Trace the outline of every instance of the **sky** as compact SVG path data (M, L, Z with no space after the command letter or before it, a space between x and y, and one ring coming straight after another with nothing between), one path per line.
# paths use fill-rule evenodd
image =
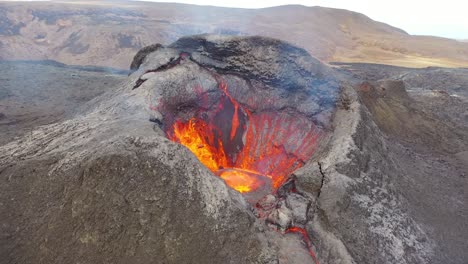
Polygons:
M216 1L210 0L191 0L167 1L150 0L154 2L173 2L202 5L245 8L259 8L291 4L298 4L308 6L320 6L346 9L362 13L375 20L386 23L404 30L410 34L419 35L430 35L458 39L468 39L468 0L383 0L289 0L220 0Z

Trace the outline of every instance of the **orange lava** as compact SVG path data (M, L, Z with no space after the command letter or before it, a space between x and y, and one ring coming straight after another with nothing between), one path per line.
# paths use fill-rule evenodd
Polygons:
M229 186L241 193L253 191L261 187L264 182L259 179L259 176L251 172L239 170L237 169L235 170L228 170L222 171L218 174L226 183Z
M230 187L242 193L253 191L259 187L260 182L248 173L241 173L242 170L251 172L270 178L275 189L281 186L292 172L302 166L307 159L311 157L316 147L320 132L309 120L304 117L292 116L286 113L272 112L261 112L257 113L249 111L230 96L226 82L221 81L219 87L223 94L217 106L210 112L203 115L199 113L187 121L176 120L167 132L168 138L185 146L194 153L201 163L215 173L220 170L227 168L233 168L241 170L220 175ZM227 147L234 142L236 147ZM219 115L216 121L213 116ZM204 100L201 94L199 100Z
M227 165L227 159L222 146L222 142L218 142L219 146L215 148L209 139L214 137L210 133L209 125L202 121L192 118L186 123L176 122L173 129L174 133L172 140L176 141L185 146L194 153L197 158L209 169L214 172L220 169L223 165Z
M305 229L298 227L294 226L286 230L286 233L297 233L301 235L303 240L307 247L309 251L309 253L314 261L315 264L319 264L319 263L314 252L312 248L312 244Z

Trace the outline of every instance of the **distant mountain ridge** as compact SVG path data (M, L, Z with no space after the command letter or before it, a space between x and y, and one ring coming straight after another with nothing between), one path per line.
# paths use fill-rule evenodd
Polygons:
M367 62L412 67L442 66L447 67L468 67L468 43L444 38L424 36L411 36L402 30L383 23L377 22L361 14L345 10L319 7L309 7L292 5L260 9L243 9L163 3L137 2L83 2L75 1L71 2L0 2L0 60L55 60L66 64L102 66L127 69L134 55L140 48L155 43L168 44L182 36L206 33L212 33L234 35L261 35L281 39L306 49L312 55L325 62Z

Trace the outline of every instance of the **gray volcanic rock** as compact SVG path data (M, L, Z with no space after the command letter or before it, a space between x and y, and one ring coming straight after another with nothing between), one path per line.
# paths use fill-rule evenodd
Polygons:
M311 56L303 49L291 45L285 42L279 40L256 36L250 37L235 37L211 35L202 35L198 36L186 37L181 38L168 47L190 53L194 61L201 65L216 69L217 72L226 73L234 73L263 82L265 85L280 87L294 91L298 90L302 90L308 86L313 85L317 89L325 93L329 93L333 92L332 81L336 81L334 75L330 69ZM327 84L322 87L318 84Z
M150 90L149 104L153 105L159 100L165 100L165 107L172 109L182 104L185 108L196 107L203 107L197 99L200 92L209 94L207 105L211 105L219 100L218 76L226 81L229 94L239 102L254 111L263 112L274 110L290 109L302 115L313 118L315 122L324 127L328 126L339 91L340 86L333 71L308 54L305 50L277 40L263 37L240 37L208 35L181 38L166 48L161 48L154 52L147 54L138 71L141 76L135 84L135 89L143 84L143 89ZM200 87L204 90L198 92L195 88ZM154 113L156 117L162 113ZM184 112L190 112L187 108Z
M286 201L287 206L292 209L292 215L294 216L295 222L294 224L297 226L305 224L307 220L307 215L310 204L309 200L306 198L300 195L293 193L292 193L287 196Z
M149 263L191 263L195 259L200 263L218 262L231 263L247 263L261 260L266 251L256 234L255 219L245 211L245 205L239 195L226 187L221 180L214 177L204 168L182 147L152 135L145 137L130 135L116 135L95 144L95 148L87 145L83 159L66 158L61 151L45 153L36 158L24 157L22 162L9 163L2 154L2 177L9 182L2 185L2 200L10 202L2 204L2 233L10 242L2 247L1 258L7 262L29 263L38 261L42 263L70 263L79 259L81 263ZM93 137L97 135L92 132L80 134ZM50 134L44 137L60 142L60 138L50 138ZM63 125L56 128L66 129ZM40 139L36 135L34 142Z
M421 224L425 231L436 242L435 253L431 263L463 263L468 256L464 248L468 248L468 229L466 225L468 221L468 195L465 191L468 187L468 161L467 157L468 141L468 69L433 68L417 69L394 67L384 65L350 64L340 70L353 77L362 101L370 111L372 118L391 143L387 145L395 162L400 168L400 178L395 183L399 191L408 201L407 205L414 219Z
M148 54L157 50L162 47L162 45L158 43L159 44L155 44L147 46L138 51L138 52L134 57L130 66L130 70L133 70L131 71L138 69L142 63L144 59L147 55Z
M317 208L318 212L308 226L308 230L317 236L319 252L323 252L322 258L327 259L330 264L342 261L346 263L428 263L433 256L434 243L409 213L406 200L397 188L397 183L403 172L394 163L395 158L387 150L387 141L373 121L367 110L357 100L357 96L353 90L347 90L346 94L350 101L349 109L339 109L334 120L336 127L329 146L329 152L320 159L321 169L324 176L324 180L318 200Z
M13 62L2 61L0 65L0 71L2 75L0 82L0 144L4 144L24 134L33 130L35 126L50 124L72 118L75 114L80 112L88 103L92 105L92 99L121 86L126 77L116 73L110 68L68 66L52 61L29 62L31 61Z

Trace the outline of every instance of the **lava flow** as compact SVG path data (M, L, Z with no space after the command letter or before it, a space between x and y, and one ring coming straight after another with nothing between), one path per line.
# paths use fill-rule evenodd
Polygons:
M225 181L227 185L242 193L251 192L269 183L274 190L281 186L292 172L301 167L307 159L309 159L315 150L321 132L305 117L284 112L273 111L269 112L256 112L248 109L239 103L229 94L227 83L221 79L219 83L219 88L222 94L218 104L207 109L201 108L188 121L174 120L172 125L167 127L166 131L168 138L185 146L194 153L200 162ZM199 92L200 101L204 101L203 94ZM195 91L202 91L198 87Z
M286 233L297 233L301 235L303 240L307 247L309 251L309 253L314 261L315 264L319 264L319 263L315 254L315 253L312 248L312 244L308 236L307 232L304 228L296 227L292 227L288 229L287 228Z

